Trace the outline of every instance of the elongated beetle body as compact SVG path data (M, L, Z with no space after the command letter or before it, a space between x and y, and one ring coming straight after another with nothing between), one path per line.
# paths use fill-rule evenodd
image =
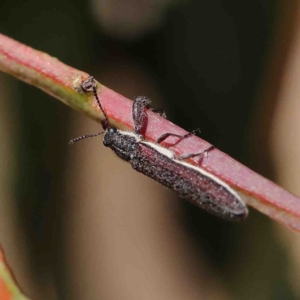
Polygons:
M193 154L185 154L176 158L173 152L159 145L164 140L171 135L181 139L188 138L192 133L181 136L176 134L166 133L159 137L155 143L144 141L141 131L145 124L147 117L145 107L150 109L150 100L142 96L136 97L133 103L132 113L134 124L134 132L130 132L122 131L110 126L97 94L96 83L93 77L90 77L82 83L82 90L86 92L93 92L99 106L104 115L104 119L102 125L105 131L92 135L87 135L79 137L70 141L70 144L86 138L104 134L103 140L103 144L107 147L111 148L120 158L130 163L135 170L151 178L176 192L181 197L187 200L210 213L230 221L241 221L247 216L248 210L246 205L235 191L227 184L215 176L200 168L183 161L185 159L192 157L199 156L203 158L206 153L214 148L213 146L204 151Z

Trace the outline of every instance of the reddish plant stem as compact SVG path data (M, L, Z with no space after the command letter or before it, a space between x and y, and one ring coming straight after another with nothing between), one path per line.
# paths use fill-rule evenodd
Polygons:
M90 75L66 65L49 55L33 49L0 34L0 69L20 79L41 89L59 99L66 104L86 114L99 122L103 117L92 95L78 93L81 82ZM247 203L263 213L293 229L300 231L300 199L236 161L221 151L214 149L200 166L222 179L238 191ZM110 121L115 127L133 129L131 111L132 102L119 94L98 83L98 95ZM157 115L149 111L147 129L144 136L151 141L156 140L162 133L169 132L185 135L186 131ZM207 148L211 145L196 136L193 136L171 147L177 155L185 153L195 153ZM174 143L177 139L167 138L168 145ZM197 164L197 158L189 159L192 164Z

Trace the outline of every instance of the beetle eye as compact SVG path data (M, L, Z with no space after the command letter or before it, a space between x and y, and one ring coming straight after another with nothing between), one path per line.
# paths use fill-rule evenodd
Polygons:
M113 128L109 128L108 131L108 133L116 133L117 131L117 129L112 127Z

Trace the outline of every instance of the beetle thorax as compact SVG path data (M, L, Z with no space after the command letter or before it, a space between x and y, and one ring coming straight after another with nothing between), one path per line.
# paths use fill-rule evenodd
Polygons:
M124 160L129 161L131 156L134 155L135 150L138 146L138 144L140 140L139 136L133 133L129 132L121 131L114 128L109 128L106 132L103 139L103 144L107 147L111 148L118 156Z

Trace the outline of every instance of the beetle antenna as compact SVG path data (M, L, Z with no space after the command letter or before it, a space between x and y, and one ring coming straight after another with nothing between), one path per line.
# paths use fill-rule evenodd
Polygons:
M108 118L102 106L98 96L97 93L97 85L96 81L93 76L89 76L86 80L82 82L81 86L83 91L88 92L92 92L94 95L98 104L98 105L104 116L104 120L101 121L102 126L105 131L109 126L108 122Z
M84 139L98 136L106 132L99 132L99 133L88 135L84 135L73 139L69 141L69 144L74 144L76 142L80 141Z

